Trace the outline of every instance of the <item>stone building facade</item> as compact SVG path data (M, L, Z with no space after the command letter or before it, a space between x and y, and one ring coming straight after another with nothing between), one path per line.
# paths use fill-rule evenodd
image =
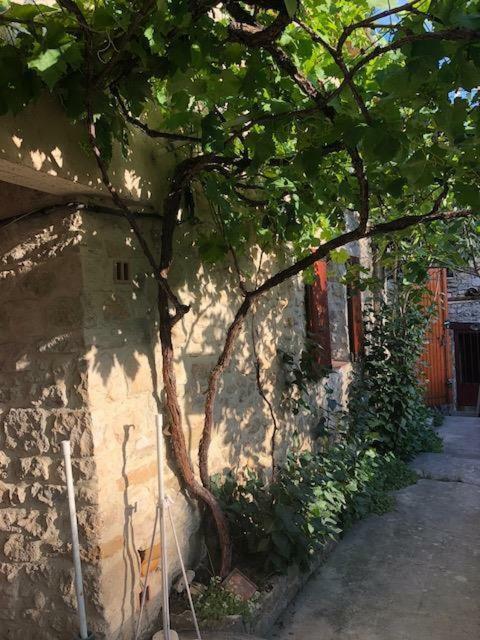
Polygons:
M157 497L154 419L162 393L160 356L157 335L156 286L149 267L123 217L93 212L87 201L104 197L96 171L78 145L82 135L55 113L53 131L40 130L41 109L56 110L52 104L38 105L35 112L2 121L0 131L0 535L0 640L16 640L30 636L33 624L37 640L72 638L77 627L68 518L60 440L71 439L89 621L98 639L117 640L131 638L140 602L142 562L149 544ZM273 290L256 308L253 328L249 320L224 378L217 402L210 465L212 474L271 464L272 416L258 392L252 340L255 335L263 387L271 402L281 429L276 455L281 459L296 432L306 447L311 444L312 417L292 414L284 404L285 372L278 350L297 356L305 346L306 326L303 282L300 277ZM186 439L194 466L203 423L203 404L207 378L240 298L232 271L226 266L205 268L194 254L172 273L172 284L192 310L175 329L176 369ZM115 156L111 171L123 196L131 201L160 208L172 162L172 153L139 140L127 163ZM326 402L325 387L330 387L338 404L344 404L352 368L349 358L346 293L339 266L329 280L328 297L335 365L326 379L312 387L312 396L319 407ZM199 510L184 492L168 459L167 485L185 558L192 567L203 552ZM160 571L153 571L145 620L146 631L156 622L160 608ZM140 220L143 232L153 248L158 247L160 222L153 213ZM66 206L32 215L32 211L60 202L83 201L84 207ZM278 267L282 258L270 256L261 263L266 274ZM350 246L348 250L368 264L368 247ZM172 539L168 539L172 580L178 573ZM259 267L259 256L253 253L250 264Z
M480 278L474 264L471 269L462 271L448 271L447 277L448 299L448 317L451 334L453 379L452 380L454 405L457 409L473 411L477 414L480 408Z
M480 277L472 267L472 271L449 271L447 275L447 280L449 303L449 318L450 322L480 322Z

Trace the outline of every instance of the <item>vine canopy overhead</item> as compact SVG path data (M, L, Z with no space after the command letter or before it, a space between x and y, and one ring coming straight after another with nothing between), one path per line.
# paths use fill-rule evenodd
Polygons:
M58 0L48 5L0 1L0 114L17 113L47 91L52 94L71 120L83 124L85 147L94 157L103 182L117 208L124 212L158 283L159 334L162 350L162 375L170 442L180 477L188 492L206 505L214 519L221 550L220 575L228 575L232 550L227 520L210 488L208 454L213 432L215 400L222 375L228 366L247 316L260 296L337 250L336 259L347 260L348 253L340 248L361 238L392 238L413 258L453 250L459 225L474 224L480 209L479 172L479 112L476 92L480 76L480 0L414 0L403 4L364 0L137 0ZM187 450L175 377L173 327L189 310L170 287L169 272L172 264L185 258L175 241L180 233L193 239L204 262L215 262L229 255L236 266L242 302L226 332L223 348L209 376L199 457L200 484ZM159 256L143 236L135 215L119 196L109 177L109 163L115 142L127 156L133 128L156 143L172 145L178 158L164 203ZM291 253L288 266L249 289L235 259L252 242L267 250L283 247ZM179 221L197 225L196 204L200 191L209 200L215 231L192 233Z
M468 0L416 0L403 4L364 0L269 0L216 2L212 0L148 0L132 3L125 0L86 1L58 0L56 4L21 4L0 0L0 22L4 32L0 47L0 113L17 112L47 90L53 94L73 121L84 120L90 103L102 160L108 165L114 140L127 152L132 126L158 141L174 143L182 157L201 158L185 167L179 187L187 204L185 216L195 207L191 183L200 185L221 220L222 234L199 237L198 246L204 260L214 262L228 253L229 244L239 251L252 239L266 248L290 240L298 259L321 241L327 241L345 229L344 211L356 212L365 228L371 224L390 223L403 214L437 216L441 210L456 207L476 213L480 207L478 184L480 115L475 95L480 82L480 2Z

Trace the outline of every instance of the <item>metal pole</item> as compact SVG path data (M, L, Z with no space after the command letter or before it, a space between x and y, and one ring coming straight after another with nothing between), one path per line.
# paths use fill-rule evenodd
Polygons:
M84 597L83 582L80 553L77 518L76 513L74 488L72 471L70 442L67 440L61 442L64 458L70 520L71 530L73 559L75 574L75 585L79 622L81 640L88 640L89 636L87 626L87 622Z
M167 505L168 513L172 530L177 551L178 557L181 567L182 574L192 615L195 629L197 637L196 640L202 640L198 622L192 598L190 587L188 580L179 542L173 518L171 511L170 504Z
M156 418L157 454L158 491L160 524L160 535L162 571L162 586L163 606L162 610L163 624L163 636L164 640L170 640L170 623L169 600L168 567L166 536L165 503L164 476L163 435L162 429L163 423L163 416L157 413Z
M148 581L153 551L154 543L156 535L156 530L159 512L159 508L157 504L155 511L155 517L154 524L147 562L146 572L141 598L141 605L135 633L135 640L138 640L140 633L141 625L146 599L146 594L148 585Z

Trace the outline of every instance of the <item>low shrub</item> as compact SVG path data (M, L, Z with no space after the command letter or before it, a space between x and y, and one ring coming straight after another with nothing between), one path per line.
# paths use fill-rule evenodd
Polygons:
M439 410L437 408L433 408L431 411L431 416L432 422L434 427L438 428L442 425L445 419L445 415Z
M388 492L414 482L417 476L392 454L381 456L373 448L366 449L357 442L340 442L319 455L308 452L290 453L284 466L279 469L275 480L269 483L257 473L247 472L243 482L237 482L233 476L229 476L221 483L215 483L215 491L231 523L231 529L236 548L242 556L267 572L284 572L292 563L306 568L317 550L329 540L334 539L354 521L371 513L382 513L392 508L394 501Z
M221 578L213 576L204 591L194 598L195 611L200 620L221 620L230 615L241 615L244 620L248 620L251 617L256 598L246 601L224 588L221 583Z

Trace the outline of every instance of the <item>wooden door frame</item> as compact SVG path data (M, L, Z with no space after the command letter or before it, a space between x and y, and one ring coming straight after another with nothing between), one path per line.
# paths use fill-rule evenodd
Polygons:
M480 381L479 384L479 388L476 400L471 404L466 405L459 402L459 377L461 369L460 351L458 341L458 335L460 332L476 334L480 336L480 322L451 322L449 325L453 335L453 336L455 371L455 406L458 410L462 406L476 407L477 415L480 408Z

